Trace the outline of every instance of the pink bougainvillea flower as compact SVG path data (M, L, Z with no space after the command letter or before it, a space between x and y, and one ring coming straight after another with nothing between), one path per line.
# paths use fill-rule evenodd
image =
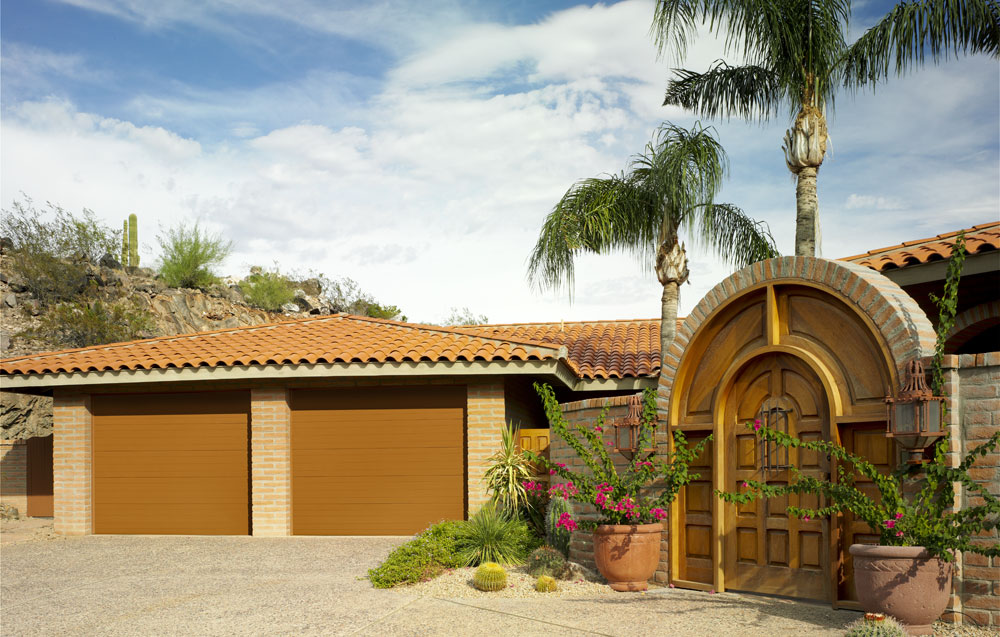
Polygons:
M607 446L612 446L613 444L613 442L611 441L606 442Z
M895 515L895 519L898 520L899 520L903 517L903 513L899 512Z
M807 515L802 517L803 521L808 522L811 520L810 516Z
M759 431L761 427L761 425L760 420L755 420L755 423L753 428L755 431Z
M603 432L603 428L600 426L595 426L594 429L597 432Z
M675 588L675 585L672 583L671 583L667 586L670 588Z
M569 513L562 513L556 525L557 528L565 528L566 530L571 532L574 531L578 528L576 523L571 517Z
M901 537L904 535L903 531L897 531L896 535L897 537Z
M709 592L709 594L716 594L716 591L713 589L712 588Z
M556 470L555 469L551 469L550 471L550 475L554 475L556 474Z
M890 529L894 528L896 523L895 520L886 520L885 523L886 528Z
M567 465L564 463L554 463L561 468L566 468Z
M747 481L744 481L742 484L743 487L745 488L749 487L749 485Z

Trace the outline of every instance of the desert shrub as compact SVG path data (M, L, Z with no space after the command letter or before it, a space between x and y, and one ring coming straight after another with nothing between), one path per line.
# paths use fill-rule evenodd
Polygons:
M503 426L500 447L489 460L490 465L483 476L488 492L497 506L507 517L516 518L520 508L528 503L525 483L530 478L528 457L517 448L517 427L512 424Z
M480 509L460 530L456 540L456 545L464 563L473 566L488 562L513 565L522 564L530 553L541 544L541 540L531 531L528 525L515 517L508 517L491 502Z
M491 592L502 590L507 587L507 574L505 569L497 563L491 562L486 562L479 566L474 573L473 581L475 588L482 591Z
M467 307L459 308L455 307L451 307L449 315L444 320L442 325L449 326L481 325L488 323L488 318L486 315L476 314Z
M32 200L26 197L24 202L14 201L11 209L4 209L0 224L0 234L10 238L13 244L10 254L11 271L21 278L26 288L43 305L72 299L86 288L88 264L96 263L105 253L112 253L121 241L120 232L98 221L91 210L84 209L81 215L75 215L52 203L47 203L44 211L36 209Z
M239 283L245 299L249 305L271 311L280 310L282 306L294 300L294 290L288 278L277 271L265 271L258 267L253 267L249 275Z
M533 576L539 576L544 575L562 578L566 572L567 568L567 564L565 556L558 549L548 546L543 546L534 550L530 555L527 561L528 572Z
M158 237L162 253L159 271L165 283L172 287L183 287L204 289L219 281L211 269L219 265L231 253L232 243L224 241L219 235L209 235L196 224L189 228L182 225L169 229Z
M148 335L154 327L151 312L131 300L122 300L111 302L81 300L74 302L60 303L43 314L38 327L24 334L30 337L39 338L70 348L133 340Z
M414 583L435 577L447 568L454 568L463 564L458 555L456 540L460 530L466 523L459 521L444 521L431 526L413 539L397 548L377 567L368 571L368 577L375 588L390 588L397 585Z
M322 290L322 296L334 312L341 312L361 316L406 321L406 317L397 306L378 303L371 294L363 291L358 283L348 277L343 277L339 279L330 279L319 273L318 277Z

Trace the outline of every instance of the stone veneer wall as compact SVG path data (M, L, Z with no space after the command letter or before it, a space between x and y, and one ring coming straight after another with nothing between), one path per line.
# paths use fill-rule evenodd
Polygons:
M21 516L27 516L27 443L23 440L0 440L0 503L16 508Z
M980 354L949 355L945 357L946 393L951 397L949 430L952 436L953 462L957 463L960 456L973 450L1000 429L1000 352ZM975 554L967 553L962 556L954 584L957 599L953 597L951 608L963 614L965 623L973 623L1000 631L1000 557L989 558ZM978 459L969 472L975 481L984 485L991 494L1000 497L1000 452L994 452ZM962 505L975 505L981 503L981 497L971 497L963 488L959 495ZM1000 533L995 529L983 537L993 543L1000 541Z

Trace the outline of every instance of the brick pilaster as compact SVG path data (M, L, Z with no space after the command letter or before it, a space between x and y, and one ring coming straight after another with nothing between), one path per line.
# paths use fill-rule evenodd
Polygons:
M54 397L53 415L54 531L62 535L86 535L93 533L92 482L92 415L89 395L57 393Z
M282 387L268 387L251 390L251 454L252 536L287 536L292 534L291 495L290 410L287 390Z
M470 383L467 387L467 430L468 442L467 461L468 465L467 476L468 511L470 515L480 508L489 499L483 477L489 465L489 458L500 449L503 427L506 426L505 417L504 384L502 379L490 382Z

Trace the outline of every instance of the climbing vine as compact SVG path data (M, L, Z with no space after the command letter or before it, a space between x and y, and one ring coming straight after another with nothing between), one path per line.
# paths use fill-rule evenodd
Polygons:
M932 363L932 387L935 396L943 396L944 388L943 358L947 337L954 325L957 313L957 298L959 284L966 255L965 238L963 231L956 238L950 257L942 297L931 293L930 300L938 307L939 315L934 355Z

